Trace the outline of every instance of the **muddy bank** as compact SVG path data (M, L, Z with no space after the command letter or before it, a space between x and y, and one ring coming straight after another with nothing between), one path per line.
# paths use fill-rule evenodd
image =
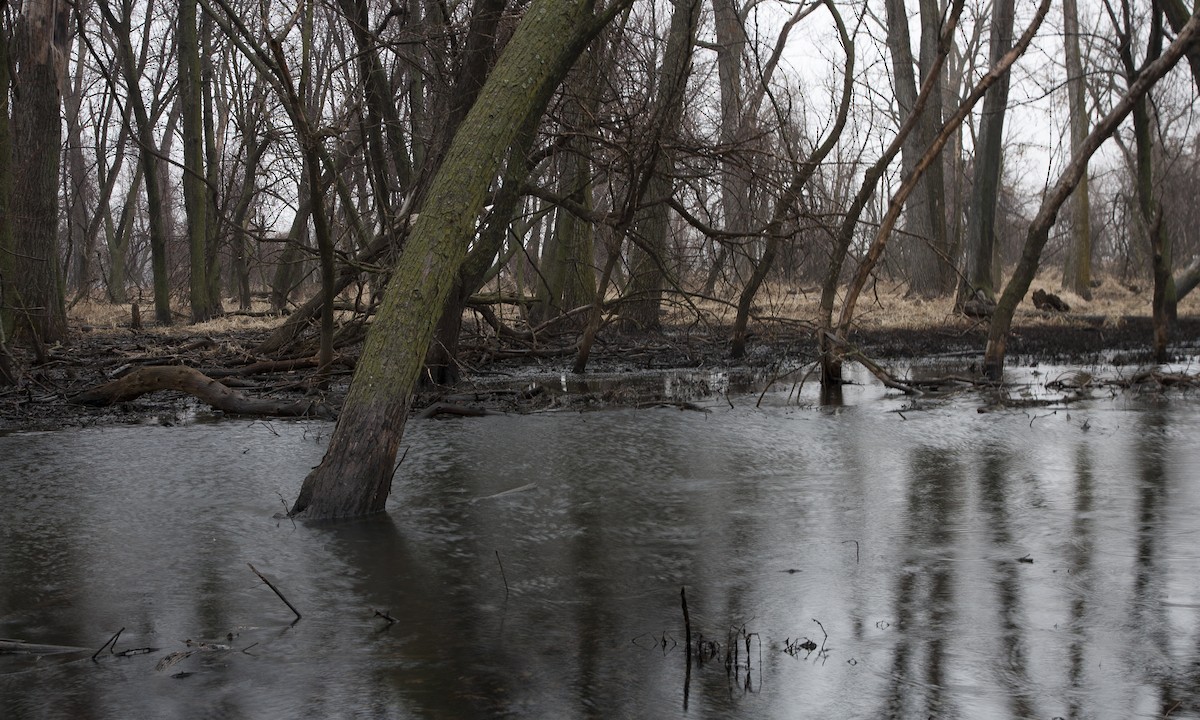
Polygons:
M573 342L568 335L532 347L498 343L495 337L465 337L461 359L462 382L453 387L423 387L413 408L419 412L439 402L509 412L527 412L565 403L580 408L682 403L706 396L703 381L664 398L659 384L638 381L663 370L686 369L730 372L733 387L749 391L779 370L793 371L817 359L814 336L804 328L769 327L751 335L746 358L730 360L727 328L670 327L660 334L604 335L595 346L586 376L572 376ZM177 423L187 419L222 415L197 400L177 392L157 392L99 408L74 402L82 393L145 367L186 364L246 396L288 401L307 399L335 411L352 373L357 347L343 348L326 389L316 386L312 358L263 359L250 352L267 332L241 330L218 334L167 337L121 330L99 331L76 327L70 345L55 348L41 365L26 356L20 385L0 392L0 432L119 423ZM1015 326L1010 344L1010 364L1019 365L1042 363L1088 366L1107 364L1120 366L1149 364L1150 319L1130 316L1119 321L1073 316ZM867 356L882 362L932 360L953 366L956 372L972 373L986 341L986 325L958 319L938 326L916 328L862 327L850 338ZM1200 318L1180 318L1174 332L1173 352L1178 359L1200 354ZM556 378L557 393L543 393L546 377ZM603 386L582 382L598 376L607 379Z

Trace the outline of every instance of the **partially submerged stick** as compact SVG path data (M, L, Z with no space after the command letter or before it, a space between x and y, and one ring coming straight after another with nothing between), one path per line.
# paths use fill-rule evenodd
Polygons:
M264 582L295 615L297 621L303 616L288 599L283 595L279 589L250 563L246 563L254 573Z
M97 656L106 648L108 648L111 644L115 650L115 643L125 629L123 626L121 629L117 631L114 635L91 656L91 661L96 661Z
M506 593L505 596L507 601L509 594L509 588L503 566L500 557L498 550L495 551L495 552L498 565L501 573L502 579L504 583Z
M692 645L692 640L690 618L686 598L686 591L685 587L681 587L681 601L682 609L685 625L686 651L690 656Z

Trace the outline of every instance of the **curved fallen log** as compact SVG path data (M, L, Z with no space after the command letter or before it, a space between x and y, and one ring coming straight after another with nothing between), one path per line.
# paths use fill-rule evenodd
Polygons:
M69 398L74 403L95 406L104 406L130 401L148 393L164 390L171 390L190 394L218 410L237 415L260 415L284 417L334 417L334 411L323 403L312 400L282 400L253 398L231 388L191 367L177 365L141 367L117 380L100 385Z

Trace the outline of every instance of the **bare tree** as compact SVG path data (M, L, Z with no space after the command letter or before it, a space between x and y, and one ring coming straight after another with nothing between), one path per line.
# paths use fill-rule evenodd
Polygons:
M1089 183L1086 171L1073 193L1070 239L1062 283L1064 289L1071 290L1084 299L1091 299L1091 277L1092 243L1090 221ZM1084 73L1080 48L1080 27L1076 0L1063 0L1065 61L1066 65L1071 144L1072 150L1078 149L1087 136L1088 124L1084 82Z
M13 157L10 118L11 77L10 72L10 29L8 0L0 0L0 354L4 363L3 379L6 384L12 382L12 370L9 355L8 342L13 335L17 317L18 297L14 280L16 270L14 232L12 220Z
M998 379L1002 376L1009 332L1016 307L1027 292L1039 265L1041 254L1058 213L1085 172L1090 158L1133 110L1135 106L1168 71L1174 67L1196 40L1200 27L1200 16L1195 11L1168 47L1156 59L1140 68L1136 78L1114 106L1094 127L1062 172L1044 199L1028 230L1021 257L999 300L990 324L983 371L991 378Z
M995 276L998 269L996 261L996 209L1003 165L1003 133L1010 78L1006 72L987 92L984 98L979 131L976 142L971 199L967 223L967 274L959 299L960 303L973 300L991 305L995 302ZM1011 47L1015 10L1015 0L994 0L989 47L990 64L996 64Z
M580 53L609 18L617 3L597 17L589 0L534 0L515 34L459 130L434 181L413 232L398 263L362 355L340 419L322 463L306 479L290 514L316 519L363 515L383 511L390 490L397 451L411 400L440 311L450 293L490 185L506 152L530 119L542 113L553 92Z
M17 327L27 331L37 343L57 342L66 338L66 319L63 280L60 273L58 252L59 176L62 143L61 122L62 103L59 81L68 58L72 7L63 0L25 0L17 26L12 117L13 183L9 203L12 214L16 261L15 274L10 280L16 287L17 299L24 322Z

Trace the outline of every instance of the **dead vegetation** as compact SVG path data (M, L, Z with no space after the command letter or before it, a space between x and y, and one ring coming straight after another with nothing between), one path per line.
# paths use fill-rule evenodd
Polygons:
M318 377L315 327L306 328L288 350L267 355L256 350L284 318L268 313L265 304L199 324L152 325L133 330L131 307L84 301L73 306L71 343L47 348L41 362L31 352L17 358L24 371L17 385L0 394L0 430L111 421L169 411L179 405L178 393L164 401L162 390L181 391L224 413L331 417L353 369L367 315L339 311L339 323L357 332L341 332L334 365ZM1071 312L1038 311L1028 298L1018 311L1012 344L1014 357L1060 362L1140 364L1150 344L1150 289L1106 279L1096 287L1090 302L1060 289L1057 275L1047 274L1033 285L1059 295ZM467 384L458 388L427 387L415 404L418 409L437 405L443 415L454 399L471 393L480 380L528 376L531 369L558 372L570 367L580 330L572 322L547 323L533 332L524 321L523 309L510 294L504 301L467 310L458 362ZM873 362L901 358L956 356L969 359L982 353L987 321L956 314L952 298L926 299L906 297L904 285L880 281L867 291L852 341L856 357L882 377L887 372ZM731 300L676 295L668 307L663 334L621 333L610 327L600 334L589 369L616 374L664 369L729 367L729 326L736 312ZM816 288L775 283L764 287L752 318L749 355L738 364L770 371L786 357L791 364L815 360ZM1180 353L1195 353L1200 339L1200 299L1192 295L1180 304L1175 339ZM1147 370L1132 383L1142 387L1184 387L1196 382L1192 377ZM631 394L631 406L658 400ZM550 402L531 396L516 404ZM959 377L970 375L968 362Z

